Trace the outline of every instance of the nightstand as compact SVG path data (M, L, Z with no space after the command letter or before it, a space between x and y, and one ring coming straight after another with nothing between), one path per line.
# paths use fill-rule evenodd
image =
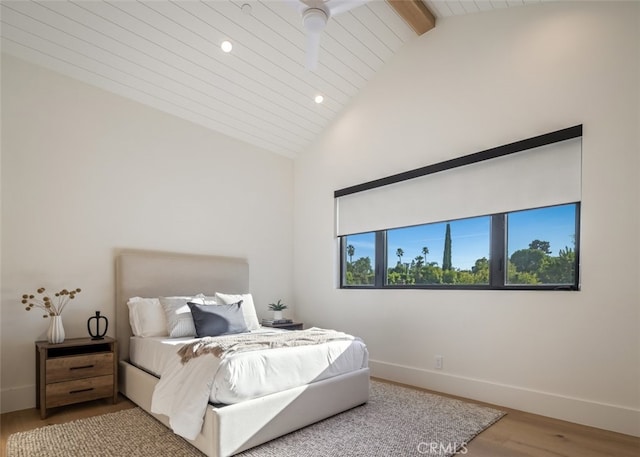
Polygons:
M93 340L89 338L81 338L67 339L63 343L55 344L44 341L35 342L36 352L36 408L40 408L40 417L44 420L47 416L47 409L55 407L104 398L112 398L113 403L117 402L117 342L112 338L106 337L100 340Z
M281 329L290 330L302 330L304 325L303 323L295 322L289 322L291 323L277 324L268 324L262 323L263 326Z

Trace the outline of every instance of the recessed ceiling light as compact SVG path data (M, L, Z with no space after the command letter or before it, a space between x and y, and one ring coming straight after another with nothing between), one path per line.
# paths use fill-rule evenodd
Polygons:
M324 97L321 95L316 95L314 99L315 101L315 103L320 104L324 101Z
M233 46L231 42L227 41L223 41L220 46L223 52L228 53L232 50Z

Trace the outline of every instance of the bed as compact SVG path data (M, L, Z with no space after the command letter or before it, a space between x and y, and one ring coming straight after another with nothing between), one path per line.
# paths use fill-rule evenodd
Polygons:
M228 257L182 254L148 251L124 250L116 253L116 334L119 350L119 390L127 397L165 425L169 425L168 416L150 413L154 388L160 382L158 377L130 362L129 357L129 347L132 335L127 302L130 297L150 297L186 295L197 291L207 295L214 295L216 291L225 291L232 294L246 293L249 289L249 265L245 259ZM209 457L220 457L233 455L338 413L367 402L369 394L369 369L364 367L359 369L303 385L237 403L226 405L207 404L202 430L197 437L189 442Z

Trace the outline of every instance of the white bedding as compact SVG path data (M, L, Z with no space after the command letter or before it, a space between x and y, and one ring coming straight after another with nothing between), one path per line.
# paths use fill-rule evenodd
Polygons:
M153 395L152 412L168 415L174 432L191 440L199 433L207 402L231 404L285 390L360 369L368 366L368 352L365 344L359 339L331 341L323 344L242 352L220 359L210 355L198 357L187 363L189 371L180 369L180 358L176 353L180 347L197 339L196 338L132 337L130 343L130 361L162 378ZM260 329L251 333L278 331L271 329Z
M171 338L167 336L157 337L140 337L132 336L130 339L130 361L136 365L159 377L164 369L165 365L169 359L175 355L179 348L186 344L197 341L197 337L191 337ZM270 333L277 330L262 327L258 330L251 331L251 333Z

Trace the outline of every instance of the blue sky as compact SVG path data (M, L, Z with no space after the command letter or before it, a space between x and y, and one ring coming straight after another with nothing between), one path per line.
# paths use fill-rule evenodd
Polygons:
M575 217L575 206L572 204L511 213L508 222L508 247L509 255L517 250L527 248L530 242L536 239L550 242L552 255L557 255L559 250L566 246L574 247ZM442 264L446 222L387 231L388 251L388 266L395 266L399 258L395 254L399 247L405 252L401 262L410 262L422 253L422 249L425 245L429 250L426 261ZM451 222L452 248L452 263L455 268L470 269L477 259L489 256L490 217L486 216L459 220ZM350 235L347 242L355 247L354 259L368 256L373 260L374 252L374 234Z

